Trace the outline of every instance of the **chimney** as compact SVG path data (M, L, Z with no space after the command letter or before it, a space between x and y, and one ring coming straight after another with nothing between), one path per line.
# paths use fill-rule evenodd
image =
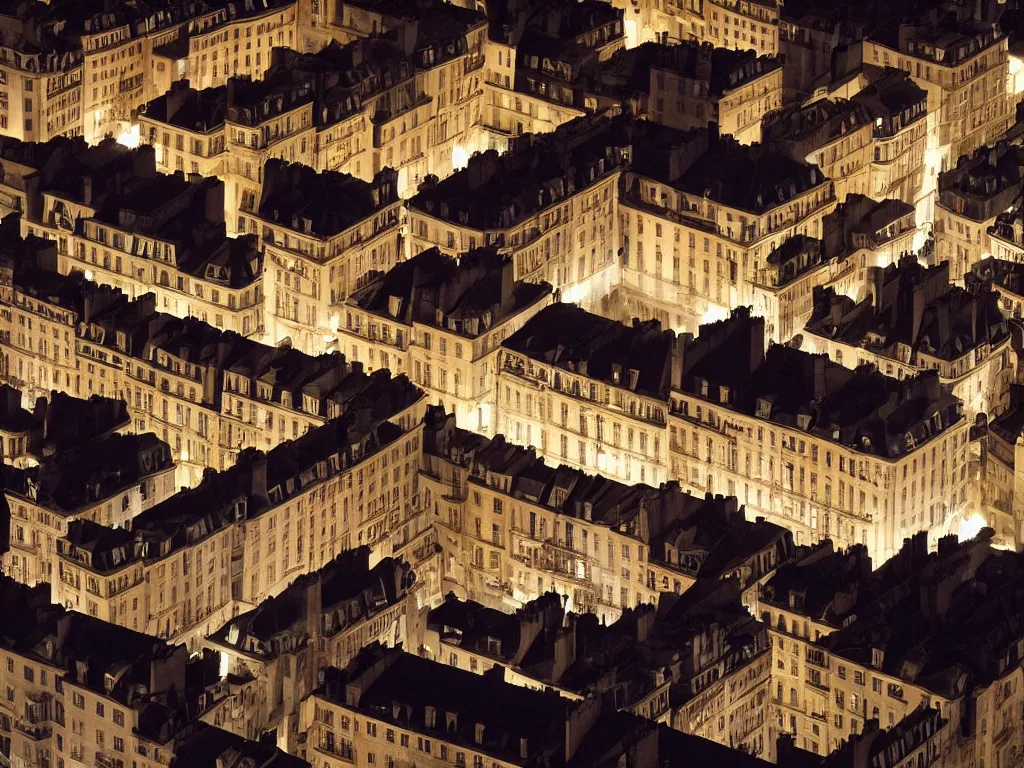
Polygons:
M320 636L319 628L322 611L322 590L321 579L315 574L310 577L310 582L307 586L306 591L306 629L307 633L310 638L316 638Z
M567 670L576 660L576 640L575 623L571 623L568 627L558 630L554 643L554 656L551 680L557 683Z
M133 177L138 178L153 179L157 175L155 154L155 150L153 146L149 144L142 144L133 151Z
M203 198L204 216L206 221L215 224L220 224L225 222L225 208L224 204L225 196L225 190L223 181L216 179L206 179L204 182Z

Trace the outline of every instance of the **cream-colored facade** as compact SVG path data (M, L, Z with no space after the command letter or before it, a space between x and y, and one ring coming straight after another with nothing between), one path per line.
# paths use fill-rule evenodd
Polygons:
M500 357L497 384L497 418L499 430L513 442L535 447L539 456L553 465L564 464L629 483L643 483L656 486L670 479L666 434L668 405L658 394L636 390L637 369L621 370L609 381L588 377L586 364L566 368L505 347ZM663 361L652 359L645 362L654 367L662 365Z
M897 552L904 538L920 530L959 531L959 523L966 519L969 424L965 418L896 458L867 455L818 434L736 409L730 402L714 403L693 394L676 391L673 395L669 432L671 473L688 491L735 494L748 511L792 530L797 544L810 544L829 537L841 547L864 543L875 562L882 562Z
M183 77L189 80L191 86L198 89L225 85L230 77L243 76L258 80L270 66L271 49L275 47L296 48L298 3L293 0L264 3L262 8L246 5L244 13L238 15L238 9L229 10L225 7L211 8L188 20L188 44L187 67Z
M0 46L0 135L10 136L25 141L45 142L56 136L79 136L83 134L83 68L81 51L39 53L27 52L8 46Z
M951 41L936 39L942 34L925 25L919 28L904 24L899 31L900 45L893 45L870 39L863 41L863 63L901 69L909 73L917 85L928 93L929 149L933 155L925 160L932 173L952 167L958 158L1000 138L1013 119L1007 93L1008 71L1008 38L993 25L983 31Z
M911 348L900 344L901 359L890 357L866 345L856 345L805 331L803 348L810 352L827 354L830 359L852 369L869 363L887 376L901 379L911 377L928 370L938 370L942 385L963 403L966 416L971 421L982 412L993 418L1009 406L1008 393L1013 371L1010 336L1006 335L996 344L981 343L950 360L922 349L915 350L912 357Z
M775 601L759 603L760 616L772 629L772 697L780 732L796 736L796 744L817 755L828 755L865 728L867 719L875 719L882 729L891 729L925 703L937 710L948 723L961 723L955 738L947 733L940 744L929 745L933 761L946 765L1011 764L1024 748L1024 730L1020 726L1024 705L1024 673L1018 663L989 667L995 679L979 681L970 693L954 694L955 686L936 681L936 690L928 687L929 678L923 675L921 684L914 684L907 674L895 675L886 663L886 650L874 647L866 661L863 653L832 652L822 640L840 628L807 616L798 604L782 605ZM903 669L909 673L913 665L909 661Z
M717 122L720 133L732 135L740 144L760 143L762 139L762 122L767 115L782 108L783 69L776 57L757 57L736 55L732 58L725 52L702 47L692 50L692 55L705 61L697 65L696 70L706 69L703 78L681 73L673 66L671 56L684 54L669 48L664 51L665 60L651 65L647 118L677 129L703 128L711 121ZM718 71L719 67L728 71Z
M562 506L567 490L540 500L515 495L513 486L521 482L519 474L538 458L531 451L517 451L512 465L487 467L484 474L465 465L460 456L426 454L420 480L423 503L432 510L442 557L442 589L505 611L518 608L552 590L567 599L567 610L596 614L609 621L617 620L623 610L656 601L661 585L647 576L651 553L644 516L636 515L618 525L602 519L587 518L585 509L578 515ZM631 489L637 501L652 489ZM587 478L563 477L567 485Z
M0 558L2 571L19 582L29 585L44 583L55 584L57 552L56 541L66 534L69 522L76 520L90 520L107 526L127 527L136 516L172 495L176 490L174 465L166 460L157 464L152 453L147 459L154 462L154 469L129 486L118 488L104 487L102 495L87 500L82 506L70 513L36 498L32 487L22 488L8 487L4 492L11 510L10 531L11 550ZM54 588L54 601L58 602L56 592Z
M343 324L343 303L370 272L388 272L404 258L401 230L403 207L397 191L397 173L387 168L375 177L372 184L326 172L317 176L302 168L274 162L264 167L258 204L240 214L240 228L259 234L264 256L264 282L266 293L266 340L274 345L288 338L293 347L312 355L335 349L349 355L349 349L339 345L335 335ZM316 196L349 198L352 210L359 210L361 215L333 215ZM318 220L309 219L291 185L291 179L304 186L309 200L309 214ZM278 215L281 211L295 211L292 216Z
M739 50L754 49L760 55L768 54L774 55L779 53L779 37L778 28L781 5L769 0L711 0L703 5L703 20L693 23L698 39L712 43L715 47L734 48Z
M341 316L337 333L338 349L351 360L361 362L367 371L389 369L395 374L405 374L426 393L429 403L443 405L463 425L485 435L497 434L499 358L500 344L552 301L550 287L511 283L507 274L502 276L501 290L511 292L515 298L504 296L498 304L473 315L458 310L457 317L444 317L444 309L438 306L434 312L441 314L428 323L422 315L413 316L420 308L405 306L410 297L389 296L387 308L361 302L358 291L338 310ZM452 295L459 284L439 286L435 294L452 302L473 297L476 288L486 292L494 287L483 277L465 289L465 293ZM432 255L426 253L399 268L413 272L418 260ZM512 272L499 256L496 262L502 272ZM422 300L428 289L425 284L421 293L411 295ZM373 291L375 285L371 282L365 290Z
M797 235L822 238L824 217L835 209L836 201L832 182L813 167L808 168L809 185L781 201L763 199L762 210L752 212L720 201L683 192L663 181L637 178L622 197L621 232L627 240L628 260L624 260L618 291L628 317L654 318L680 332L695 332L702 321L726 316L733 307L753 304L756 314L765 315L767 337L782 343L785 308L772 298L775 290L768 275L768 257L780 244Z
M388 556L393 545L418 532L406 530L406 516L417 490L421 451L422 409L402 417L405 427L385 422L360 434L337 436L356 441L323 458L285 456L298 449L286 444L267 456L251 456L228 471L253 488L239 498L222 498L216 479L173 497L136 520L122 557L102 562L71 536L58 544L60 602L129 628L197 647L200 640L240 611L249 609L284 590L296 577L322 568L340 552L365 543ZM294 462L296 475L268 485L268 469L275 461ZM164 515L180 520L185 535L164 526ZM334 423L319 429L327 442L339 438L327 436L339 427ZM210 521L196 514L196 506L210 510Z
M69 613L56 617L49 605L41 611L50 646L4 648L0 653L0 685L6 693L0 704L0 725L8 757L3 761L11 765L34 765L69 766L89 764L111 766L134 762L137 768L166 768L174 761L175 745L172 730L147 720L139 697L149 694L149 685L129 685L127 681L145 676L154 685L184 685L187 656L183 648L175 649L139 635L122 634L111 627ZM116 651L96 655L96 663L123 652L126 658L112 660L110 669L98 673L84 660L73 661L72 643L106 643ZM58 631L75 633L61 639Z
M502 152L507 150L511 139L524 134L551 132L561 125L585 114L584 110L572 104L560 104L525 91L515 90L517 50L513 45L485 37L483 45L483 73L480 135L477 139L478 146L468 148L483 151L492 149Z

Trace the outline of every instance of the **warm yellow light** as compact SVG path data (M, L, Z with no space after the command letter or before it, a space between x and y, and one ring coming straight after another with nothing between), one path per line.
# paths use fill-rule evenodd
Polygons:
M452 161L453 171L461 170L467 166L470 155L468 149L459 144L454 144L452 151Z
M709 306L703 313L701 317L700 324L708 324L728 319L729 314L727 310L723 307L715 305L716 306Z
M117 143L128 148L133 149L139 147L140 143L140 129L138 125L133 125L119 135L116 139Z
M961 541L974 538L987 526L987 522L983 516L977 513L962 522L960 526L959 537Z

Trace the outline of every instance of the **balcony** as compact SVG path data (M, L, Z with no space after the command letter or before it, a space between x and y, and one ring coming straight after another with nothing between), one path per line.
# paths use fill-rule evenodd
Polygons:
M52 733L52 728L48 725L38 725L29 723L25 721L20 721L14 724L13 728L33 741L41 741L49 738Z
M826 685L820 682L809 679L808 678L805 682L807 686L817 691L823 692L827 692L831 689Z

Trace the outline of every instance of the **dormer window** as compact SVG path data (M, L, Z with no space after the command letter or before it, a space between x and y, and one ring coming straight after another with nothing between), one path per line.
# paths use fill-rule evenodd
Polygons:
M723 404L729 404L730 391L729 387L725 386L719 386L719 402Z

